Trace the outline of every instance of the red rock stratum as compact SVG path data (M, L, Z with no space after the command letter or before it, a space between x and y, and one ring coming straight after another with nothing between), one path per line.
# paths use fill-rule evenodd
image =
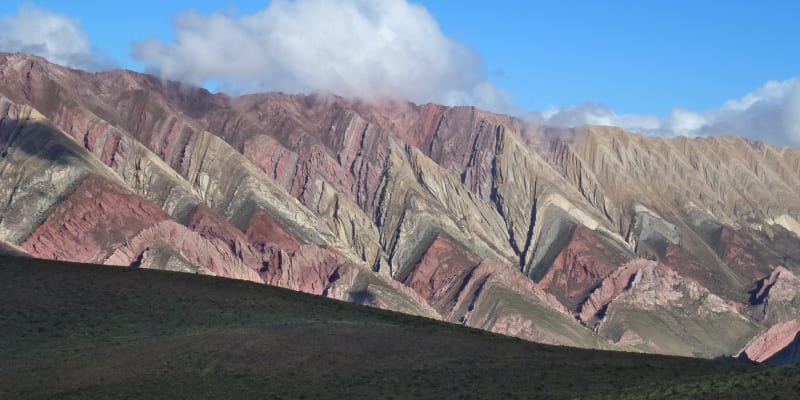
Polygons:
M800 267L800 151L749 141L735 136L700 138L650 138L611 127L589 126L572 129L531 126L518 119L473 108L390 101L375 103L323 94L299 95L268 93L234 97L122 70L93 74L61 67L34 56L0 53L0 251L46 258L176 270L251 280L368 305L417 314L547 343L712 357L735 354L759 333L800 316L797 276Z

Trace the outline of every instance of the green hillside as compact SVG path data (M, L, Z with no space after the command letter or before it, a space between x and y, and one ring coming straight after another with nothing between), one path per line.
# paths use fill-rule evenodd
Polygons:
M800 391L800 370L796 367L771 368L694 359L574 349L541 345L454 325L325 299L257 284L197 275L0 257L0 399L77 398L220 398L396 398L569 398L794 398Z

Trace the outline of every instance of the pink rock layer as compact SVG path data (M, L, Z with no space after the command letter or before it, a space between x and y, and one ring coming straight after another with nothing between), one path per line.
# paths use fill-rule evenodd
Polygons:
M615 298L629 287L634 276L643 268L650 266L658 266L658 262L642 259L634 259L620 267L604 280L600 286L593 292L581 306L578 315L579 320L585 323L589 323L594 318Z
M145 200L116 183L95 175L88 175L65 200L58 205L48 217L21 246L27 252L34 257L77 262L89 262L100 263L112 252L123 245L126 241L143 230L169 218L156 204Z
M798 339L800 334L800 320L793 320L771 326L771 328L756 337L748 343L740 353L739 356L743 356L752 361L760 363L766 361L780 351L784 349Z
M404 280L404 284L411 288L441 313L446 312L453 306L454 298L459 293L452 293L454 289L457 290L469 273L478 266L481 261L479 257L453 244L451 240L440 235L431 244L422 256L413 270Z
M109 258L105 260L105 264L127 266L131 265L155 244L164 244L176 251L188 261L204 269L205 274L259 282L263 281L258 272L259 267L258 263L246 264L231 248L226 242L216 239L207 239L172 220L166 220L145 229L116 250ZM148 267L158 267L149 265L142 265Z
M772 255L768 254L750 238L740 232L728 227L722 227L719 241L720 243L718 251L721 259L730 267L744 276L748 276L753 280L757 279L769 273L769 269L780 264L780 261Z
M586 298L591 290L623 263L627 261L626 256L597 237L596 233L583 226L578 226L574 231L570 240L561 251L545 275L539 282L540 286L556 296L568 307L576 307L579 302Z
M567 316L569 312L556 298L545 291L518 270L509 268L505 264L490 260L484 260L455 243L445 236L439 235L430 245L410 274L403 281L424 299L447 320L470 323L469 315L475 311L474 306L478 298L485 293L481 288L494 285L518 294L527 299L544 305ZM511 324L500 324L491 328L493 332L518 335L518 330ZM466 309L467 315L458 315Z
M329 284L336 280L340 268L352 268L352 264L336 251L328 247L312 245L304 245L296 250L289 251L279 250L272 252L265 264L265 269L262 273L266 283L321 296Z

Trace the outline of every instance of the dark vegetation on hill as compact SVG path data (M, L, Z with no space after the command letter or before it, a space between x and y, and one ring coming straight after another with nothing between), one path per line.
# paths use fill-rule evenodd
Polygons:
M77 264L0 256L0 399L205 398L590 398L629 399L682 398L795 398L800 391L800 370L796 367L769 367L685 358L591 350L543 345L441 322L357 305L248 282L182 273Z

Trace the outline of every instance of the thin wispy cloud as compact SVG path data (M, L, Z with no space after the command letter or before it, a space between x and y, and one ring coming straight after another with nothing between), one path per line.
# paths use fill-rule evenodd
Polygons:
M628 130L651 135L676 136L740 135L752 139L780 145L800 146L800 77L783 81L772 81L736 100L731 100L716 108L706 111L698 112L676 107L668 116L625 114L618 114L604 104L586 103L581 105L561 108L553 108L540 112L531 113L526 117L531 121L542 124L573 127L588 124L619 126Z
M494 85L484 72L482 60L476 52L442 33L437 22L423 6L402 0L274 0L266 8L253 14L235 15L228 13L200 14L192 9L182 13L173 22L175 42L169 43L153 38L134 44L133 55L163 78L187 80L198 85L210 81L218 82L221 89L238 92L273 91L296 92L326 91L349 97L371 98L392 97L421 102L434 102L452 105L473 105L501 112L513 111L510 95Z

